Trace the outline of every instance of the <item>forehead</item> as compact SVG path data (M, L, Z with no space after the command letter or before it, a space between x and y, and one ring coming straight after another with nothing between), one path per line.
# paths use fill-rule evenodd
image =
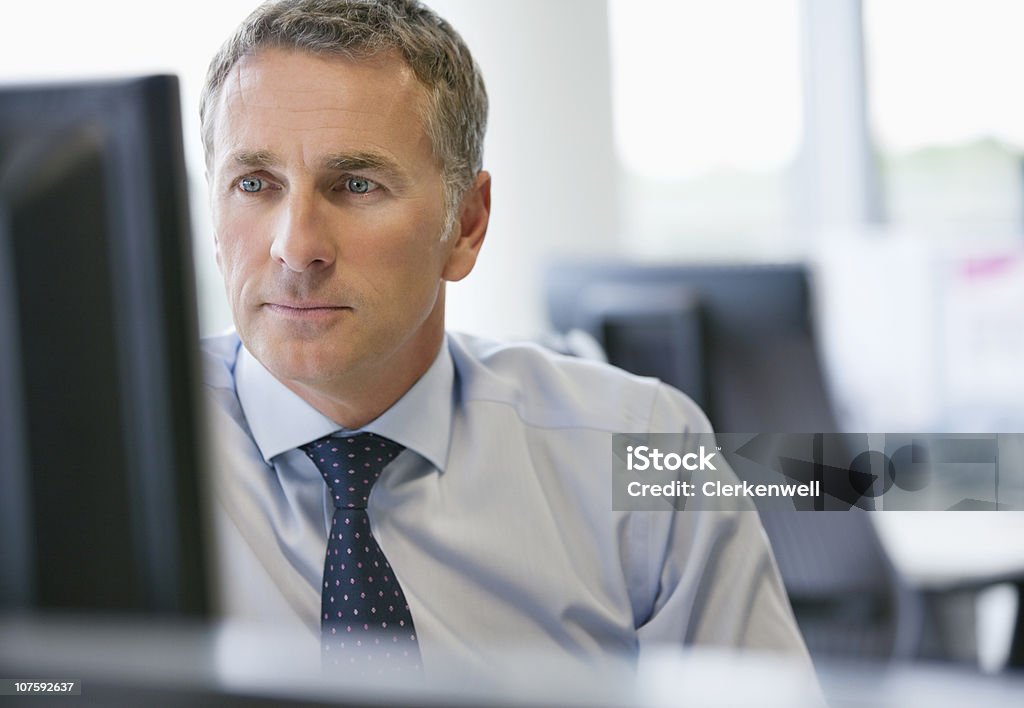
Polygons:
M364 59L314 55L306 52L273 48L242 58L232 69L222 87L217 103L213 140L217 161L238 150L263 150L276 153L301 151L304 159L312 159L318 151L382 151L403 162L431 156L430 145L421 119L427 93L398 52L386 52Z

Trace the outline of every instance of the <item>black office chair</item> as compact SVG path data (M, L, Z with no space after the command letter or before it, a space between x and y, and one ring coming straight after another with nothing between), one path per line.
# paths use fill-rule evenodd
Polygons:
M645 266L593 263L558 263L545 274L550 319L557 330L580 328L592 334L605 348L609 362L638 374L655 376L689 394L703 407L718 433L775 432L837 432L837 426L816 349L811 318L808 274L803 266ZM834 512L761 512L796 616L812 654L888 658L914 655L920 638L923 613L920 598L904 583L888 558L868 515L855 511Z
M702 340L699 303L690 288L672 283L638 283L629 285L597 282L577 293L578 300L572 316L569 329L581 330L593 336L600 345L611 363L635 373L670 380L703 407L707 404L704 382L707 376L701 351Z

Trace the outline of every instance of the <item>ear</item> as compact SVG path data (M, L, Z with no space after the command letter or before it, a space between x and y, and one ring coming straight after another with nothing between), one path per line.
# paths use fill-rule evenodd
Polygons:
M481 171L477 176L474 183L464 196L460 208L459 221L450 238L454 241L450 246L449 255L442 273L442 279L449 281L457 281L463 279L472 271L484 240L489 221L491 202L491 176L487 171Z

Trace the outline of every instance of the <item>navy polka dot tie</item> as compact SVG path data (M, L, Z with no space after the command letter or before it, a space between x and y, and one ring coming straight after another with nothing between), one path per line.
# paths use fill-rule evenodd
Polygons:
M301 447L322 474L330 490L335 507L324 566L321 611L322 647L325 665L353 665L359 669L385 669L419 665L419 653L411 614L404 594L382 550L373 536L366 508L371 489L383 470L405 448L390 440L370 432L351 437L326 437Z

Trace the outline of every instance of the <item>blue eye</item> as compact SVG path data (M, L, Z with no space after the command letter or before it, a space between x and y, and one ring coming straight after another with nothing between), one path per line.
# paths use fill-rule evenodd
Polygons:
M376 185L370 180L364 178L352 177L345 180L345 187L351 192L357 194L364 194L370 192Z
M241 189L245 192L253 193L261 191L263 185L261 179L254 177L244 177L239 184Z

